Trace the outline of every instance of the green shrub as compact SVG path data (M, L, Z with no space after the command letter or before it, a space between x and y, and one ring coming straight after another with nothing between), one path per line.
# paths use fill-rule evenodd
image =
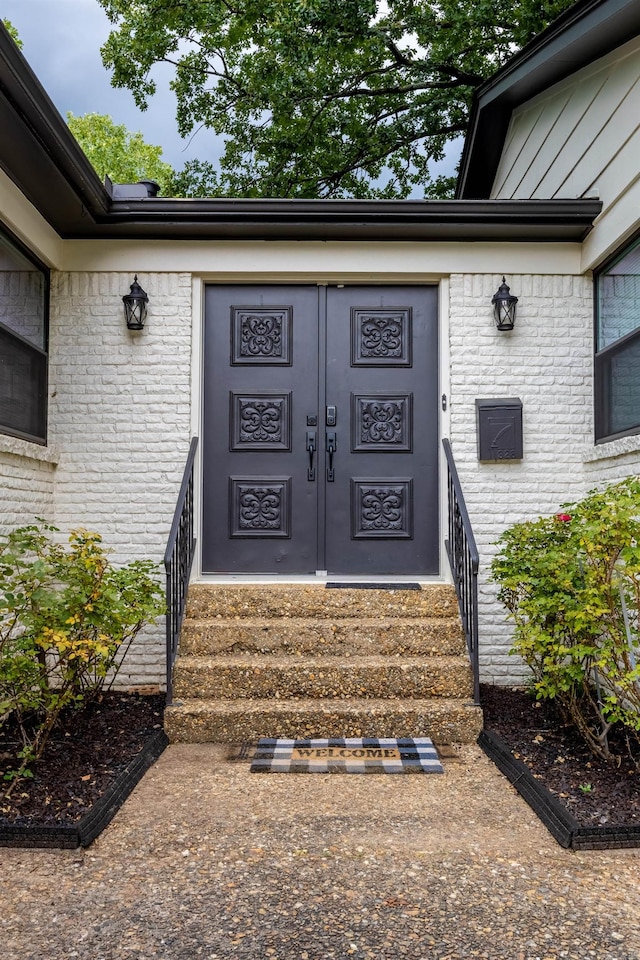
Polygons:
M30 765L39 758L62 710L87 703L111 685L132 642L142 627L164 613L163 593L156 578L157 566L150 561L140 559L117 569L108 561L99 535L80 528L70 533L68 546L52 541L56 528L41 522L14 530L0 540L0 728L9 721L19 731L21 743L16 753L16 768L4 776L9 780L30 775Z
M640 740L640 479L630 478L600 491L593 491L580 502L564 506L561 514L515 525L498 540L500 551L492 563L492 576L500 586L499 595L516 627L512 652L520 655L531 669L533 688L538 699L555 698L568 720L575 724L595 754L611 759L609 735L613 725L621 725L631 754L637 751Z

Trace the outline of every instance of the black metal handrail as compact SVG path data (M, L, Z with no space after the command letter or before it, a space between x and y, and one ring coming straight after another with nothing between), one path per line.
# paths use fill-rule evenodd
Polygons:
M199 438L193 436L190 446L178 499L164 557L166 576L166 640L167 704L172 702L172 679L173 667L176 657L180 631L185 610L188 587L196 543L194 535L194 462Z
M479 555L462 491L449 440L445 438L443 442L447 466L448 510L448 537L445 544L453 577L470 660L473 672L474 701L477 705L480 701L479 680L478 618L478 581Z

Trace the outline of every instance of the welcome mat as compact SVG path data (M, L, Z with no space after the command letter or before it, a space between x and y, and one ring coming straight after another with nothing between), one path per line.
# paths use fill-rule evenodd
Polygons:
M358 773L375 774L444 773L436 750L430 738L343 738L296 740L280 738L264 738L259 741L250 769L254 773Z

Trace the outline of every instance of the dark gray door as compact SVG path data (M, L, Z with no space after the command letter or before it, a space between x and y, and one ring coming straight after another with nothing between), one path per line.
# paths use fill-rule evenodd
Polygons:
M326 484L326 570L359 574L436 574L439 570L438 497L438 394L437 288L370 288L347 287L327 290L327 334L326 405L336 407L334 475Z
M381 575L425 575L439 572L438 497L438 391L437 288L405 287L228 286L207 288L205 326L203 464L203 568L204 572L303 573L327 570L332 574Z
M203 571L302 573L317 569L317 474L308 474L311 452L307 452L307 431L317 439L317 429L306 424L318 417L318 287L231 287L206 288L205 315L203 477Z

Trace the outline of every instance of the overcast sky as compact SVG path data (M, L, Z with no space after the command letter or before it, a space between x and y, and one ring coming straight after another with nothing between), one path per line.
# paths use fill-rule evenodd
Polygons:
M222 153L222 141L209 130L200 130L189 140L182 140L178 133L175 118L175 98L169 87L171 67L162 65L156 66L154 75L159 89L145 113L137 109L130 91L112 88L109 74L102 64L100 48L108 36L110 24L98 0L0 0L0 17L9 19L17 29L23 44L22 52L63 117L70 111L76 115L92 112L110 115L117 124L124 124L132 132L141 131L146 142L163 147L163 159L177 169L181 169L187 159L196 158L216 161ZM460 139L447 150L448 158L434 166L434 173L453 174L462 144Z
M159 90L144 113L137 108L129 91L111 87L110 75L101 62L100 47L108 36L110 24L98 0L0 0L0 17L9 19L17 29L23 44L22 52L63 117L70 111L76 115L93 112L111 115L115 123L124 124L133 132L140 131L147 142L162 146L164 159L177 169L181 168L186 159L197 157L215 160L221 153L220 143L213 133L204 130L197 133L189 145L178 135L175 118L175 99L169 88L170 68L157 67L155 76L159 81Z

